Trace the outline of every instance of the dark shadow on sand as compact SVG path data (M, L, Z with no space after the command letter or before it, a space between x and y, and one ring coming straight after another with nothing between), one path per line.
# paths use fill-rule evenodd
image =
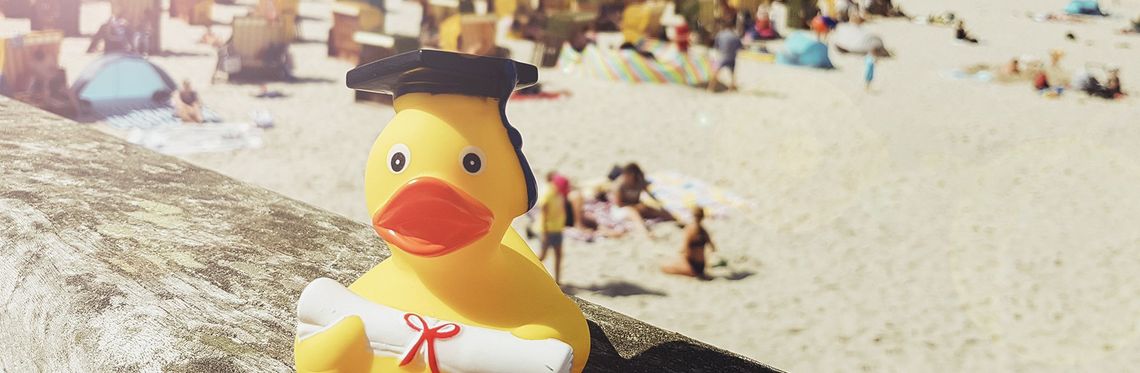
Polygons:
M757 373L780 372L766 367L758 367L755 363L713 350L708 347L684 341L670 341L654 345L628 358L623 358L603 330L594 321L589 321L588 325L592 337L591 352L584 372L597 373L620 372L695 372L699 371L716 372L742 372Z
M756 272L747 270L735 270L730 273L724 276L713 277L717 279L722 279L731 281L735 281L744 279L752 276L756 274Z
M750 89L752 90L742 91L741 93L757 97L765 98L780 99L786 99L787 95L783 92L771 90Z
M638 295L664 296L668 294L659 290L649 289L627 281L612 281L607 283L584 286L586 287L564 284L562 287L564 293L572 295L576 294L582 291L597 293L599 295L611 297L620 297Z

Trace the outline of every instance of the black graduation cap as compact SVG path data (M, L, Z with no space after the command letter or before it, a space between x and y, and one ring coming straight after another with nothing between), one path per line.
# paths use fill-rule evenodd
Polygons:
M533 207L537 200L537 185L533 172L521 150L522 138L518 131L508 123L505 113L506 101L515 90L529 87L537 83L538 71L535 66L508 59L473 55L439 50L421 49L385 58L354 68L348 72L346 78L347 86L352 89L393 95L395 97L410 93L453 94L495 98L499 99L500 116L520 163L527 188L528 209Z
M396 97L409 93L458 94L505 99L515 90L532 86L537 82L538 72L535 66L503 58L488 57L437 50L421 49L378 60L355 68L347 73L346 81L349 88L365 91L390 94Z

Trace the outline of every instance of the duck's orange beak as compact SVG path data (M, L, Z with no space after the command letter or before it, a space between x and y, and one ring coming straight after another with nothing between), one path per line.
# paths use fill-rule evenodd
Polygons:
M404 251L417 256L428 257L441 256L466 246L487 234L493 222L493 213L480 202L464 192L441 180L429 177L414 178L395 192L394 196L373 216L373 227L383 239Z

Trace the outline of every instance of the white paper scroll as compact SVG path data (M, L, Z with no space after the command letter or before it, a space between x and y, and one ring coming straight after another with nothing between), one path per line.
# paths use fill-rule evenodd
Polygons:
M433 340L436 358L442 371L456 373L522 373L547 372L569 373L573 356L572 347L557 339L525 340L503 331L458 324L460 332L452 337ZM332 326L347 316L359 316L362 320L374 354L386 357L403 358L410 348L420 339L421 333L410 327L404 319L405 312L366 300L332 279L318 278L309 284L303 291L297 305L298 319L298 338L303 340ZM427 347L425 342L416 353L414 364L427 364ZM431 328L448 322L421 315Z

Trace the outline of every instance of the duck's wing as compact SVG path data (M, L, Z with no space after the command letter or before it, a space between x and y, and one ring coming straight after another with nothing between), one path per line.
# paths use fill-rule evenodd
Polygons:
M526 242L514 228L509 227L501 242L502 245L507 247L516 252L549 274L543 264L539 260L537 255L529 246Z

